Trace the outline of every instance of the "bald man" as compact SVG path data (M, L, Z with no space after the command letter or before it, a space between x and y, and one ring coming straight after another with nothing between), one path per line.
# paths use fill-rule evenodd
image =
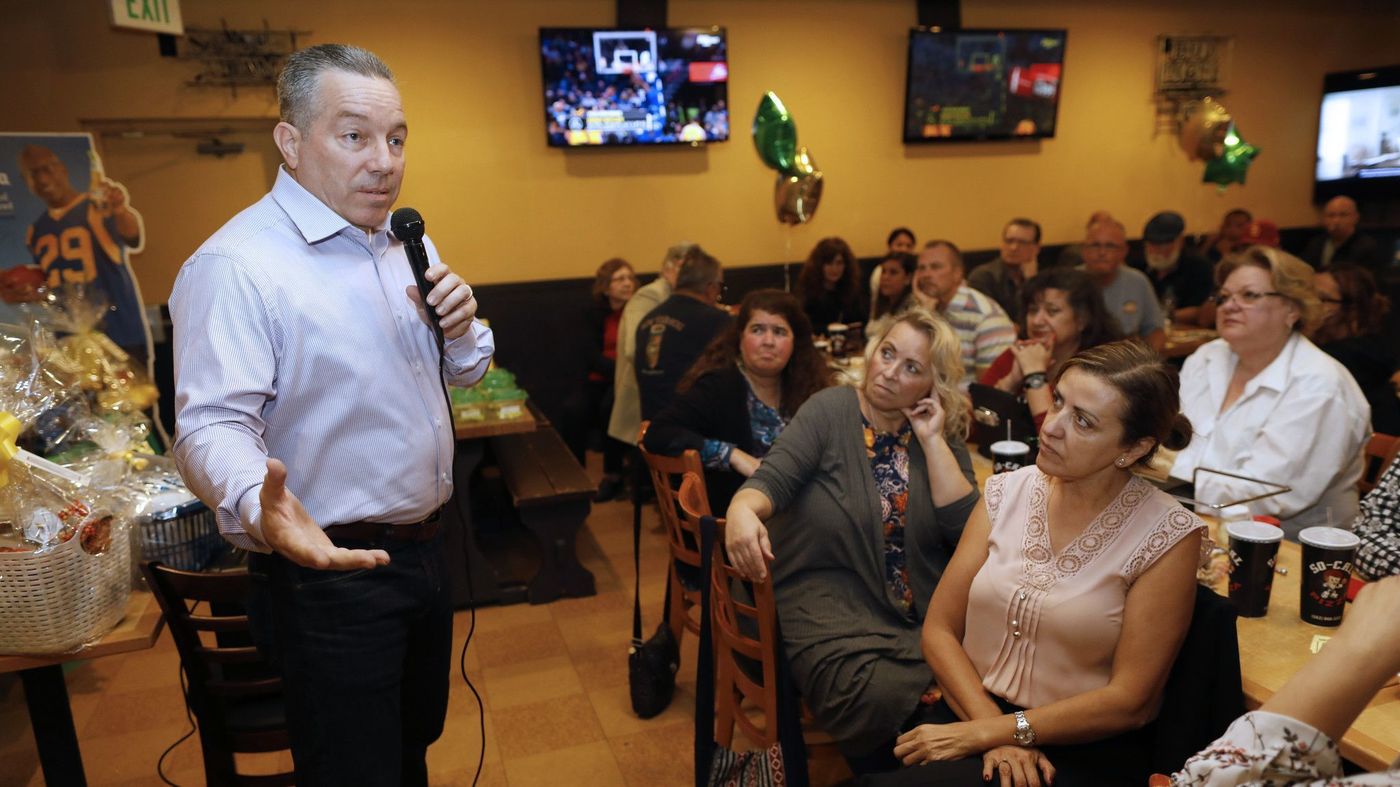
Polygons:
M1371 236L1357 231L1360 215L1357 204L1351 197L1337 195L1325 204L1322 214L1323 233L1310 241L1301 257L1318 270L1325 270L1345 262L1369 269L1381 281L1385 260L1376 241Z
M1164 324L1156 294L1150 281L1142 272L1124 265L1128 250L1125 230L1122 224L1113 219L1090 224L1083 245L1084 263L1078 268L1089 274L1102 293L1107 310L1116 318L1124 335L1140 337L1155 350L1160 352L1165 344Z

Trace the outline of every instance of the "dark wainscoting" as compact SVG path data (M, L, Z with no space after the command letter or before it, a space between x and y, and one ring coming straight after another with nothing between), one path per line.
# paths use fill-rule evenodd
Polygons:
M475 289L481 304L481 316L490 321L497 341L496 363L513 372L522 386L551 420L560 422L563 403L571 391L585 379L588 340L581 330L586 323L592 277L502 284L483 284ZM738 303L749 291L767 287L784 288L784 267L794 288L801 262L727 269L725 273L728 303ZM160 389L162 415L173 436L173 382L169 344L156 346L157 385ZM1282 229L1282 246L1293 253L1299 253L1316 231L1313 227ZM1387 289L1397 307L1391 311L1392 335L1400 335L1400 282L1392 281ZM997 257L996 248L964 251L969 269ZM1400 236L1400 228L1365 228L1389 249ZM1042 267L1054 266L1064 245L1044 245L1039 256ZM865 258L861 262L864 283L880 258ZM1133 241L1130 256L1141 256L1141 241ZM166 336L170 335L167 316Z

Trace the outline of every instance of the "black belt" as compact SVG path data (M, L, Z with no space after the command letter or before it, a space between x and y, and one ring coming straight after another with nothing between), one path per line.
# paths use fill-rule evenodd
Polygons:
M421 521L409 524L392 524L368 522L359 522L328 526L323 531L333 540L340 539L358 541L370 541L391 540L424 542L430 540L439 532L441 507Z

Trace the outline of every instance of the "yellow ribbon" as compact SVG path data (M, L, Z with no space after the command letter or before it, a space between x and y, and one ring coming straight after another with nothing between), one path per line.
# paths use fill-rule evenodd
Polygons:
M9 484L8 467L9 463L19 452L17 441L24 428L20 421L7 411L0 411L0 486Z

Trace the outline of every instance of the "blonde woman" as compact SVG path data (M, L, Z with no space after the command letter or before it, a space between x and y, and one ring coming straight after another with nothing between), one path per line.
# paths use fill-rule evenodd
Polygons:
M964 444L968 423L967 404L957 389L962 373L959 341L949 324L918 307L894 318L867 351L865 380L857 387L836 387L816 393L802 406L757 470L735 496L727 512L726 545L733 563L751 580L766 578L770 561L784 645L799 691L821 726L835 737L855 772L893 766L892 746L903 722L914 713L934 677L920 650L920 632L928 601L961 536L965 521L978 499L971 462Z

